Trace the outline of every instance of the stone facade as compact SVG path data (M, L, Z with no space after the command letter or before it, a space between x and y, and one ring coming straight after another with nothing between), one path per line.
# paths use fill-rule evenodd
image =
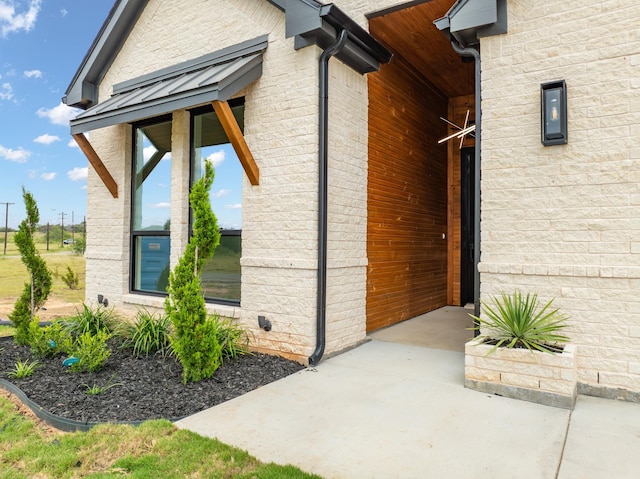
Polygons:
M575 345L567 344L561 354L540 352L521 349L494 348L490 345L483 344L483 340L476 339L465 344L465 386L480 391L503 396L527 400L547 405L572 409L574 405L577 392L576 358Z
M572 317L570 335L577 346L577 381L589 389L613 395L622 390L640 392L640 249L640 136L635 133L640 123L640 6L636 0L569 0L544 4L533 0L507 0L508 34L482 38L482 215L481 298L516 288L537 293L542 301L557 298L554 304ZM211 310L236 318L251 332L255 348L305 360L315 347L318 165L318 47L294 50L293 39L285 39L284 14L264 0L197 0L182 2L150 1L100 85L100 100L110 97L112 85L268 33L262 77L245 89L245 137L260 169L260 185L252 186L243 179L242 307L210 306ZM329 354L365 340L367 196L367 80L336 60L330 61L329 228L327 334ZM87 301L102 293L118 309L134 311L138 305L161 308L163 299L129 293L131 148L131 127L120 125L90 132L90 141L119 185L119 198L113 199L95 173L90 170L88 188ZM172 265L187 241L188 115L182 110L173 114ZM544 148L540 141L540 83L561 79L567 80L569 113L569 144ZM368 13L405 4L398 0L339 0L337 5L366 30ZM269 333L257 328L257 315L265 315L274 326Z
M621 390L640 391L640 301L637 293L640 282L640 249L637 238L640 227L640 136L635 133L640 124L640 31L637 22L640 6L636 0L539 2L527 0L508 2L508 34L484 38L481 42L482 68L482 218L481 295L484 299L503 290L509 292L515 288L538 293L542 301L557 298L553 304L572 317L569 335L577 345L578 382L604 395L619 396ZM562 79L567 81L569 143L545 148L540 142L540 83ZM620 34L612 34L612 24Z
M262 77L239 94L246 98L244 136L260 169L260 185L252 186L243 178L243 244L241 308L211 304L208 309L236 319L250 332L255 349L281 354L304 361L315 349L318 175L318 47L294 51L293 40L285 38L283 13L265 1L245 0L231 2L215 1L165 2L151 0L100 85L100 102L111 96L112 85L268 33L270 43L264 54ZM366 79L334 59L330 66L329 230L327 328L327 354L360 343L365 337L366 251L367 111ZM95 173L90 171L88 200L87 301L93 301L101 293L120 311L134 313L138 307L162 308L162 298L129 293L131 154L131 128L125 124L90 132L90 141L119 185L119 199L113 199ZM174 266L188 239L189 119L185 110L173 113L173 134L171 204L171 262ZM264 315L273 325L269 333L258 328L257 315ZM174 27L179 17L181 27Z

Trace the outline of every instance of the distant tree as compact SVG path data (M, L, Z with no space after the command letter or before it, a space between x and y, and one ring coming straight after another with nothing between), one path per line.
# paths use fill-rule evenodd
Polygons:
M20 252L22 261L27 268L30 276L30 282L25 284L21 295L16 302L13 312L8 316L16 329L14 337L15 342L19 344L27 344L29 340L29 325L33 318L35 313L45 303L51 288L51 273L36 249L33 236L39 220L39 211L35 200L32 195L23 188L23 195L27 216L20 224L17 232L14 236L14 240Z

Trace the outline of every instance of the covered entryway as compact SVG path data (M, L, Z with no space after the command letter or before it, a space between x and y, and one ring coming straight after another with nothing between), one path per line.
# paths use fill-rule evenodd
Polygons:
M448 38L432 23L445 15L452 5L452 0L434 0L413 7L376 13L370 16L370 33L395 54L391 62L369 77L368 267L367 284L367 331L373 331L448 305L463 306L473 298L473 253L474 195L470 188L474 183L473 170L474 138L467 135L462 144L459 139L438 143L457 129L443 119L457 125L473 124L475 117L475 71L472 57L462 57L454 51Z

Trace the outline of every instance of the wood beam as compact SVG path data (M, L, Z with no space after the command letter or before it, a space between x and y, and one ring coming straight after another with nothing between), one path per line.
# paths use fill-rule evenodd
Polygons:
M118 189L117 184L102 161L82 132L78 134L73 134L72 136L78 145L109 191L113 198L118 198Z
M215 100L212 103L217 116L239 159L251 184L255 186L259 184L259 169L254 159L236 120L229 105L226 101Z

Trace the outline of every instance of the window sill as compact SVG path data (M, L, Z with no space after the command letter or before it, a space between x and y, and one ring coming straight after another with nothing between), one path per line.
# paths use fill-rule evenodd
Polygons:
M128 305L164 309L165 296L156 296L130 293L123 295L122 300L124 304ZM210 303L205 304L208 313L211 314L217 313L221 316L234 319L239 319L241 310L239 306L235 306Z

